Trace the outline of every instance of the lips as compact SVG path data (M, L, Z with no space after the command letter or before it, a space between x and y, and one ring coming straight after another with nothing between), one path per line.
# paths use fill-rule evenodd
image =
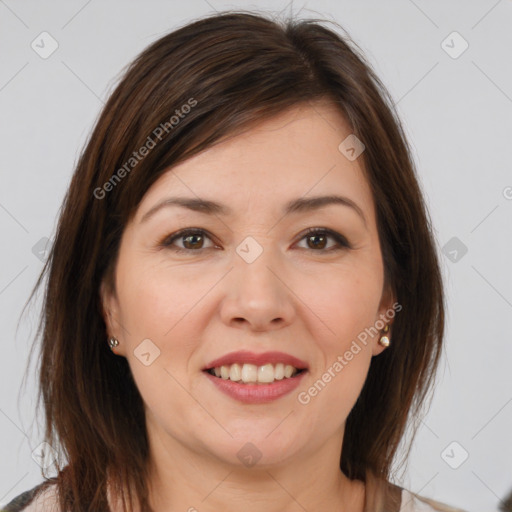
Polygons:
M259 354L248 351L237 351L225 355L208 363L203 369L206 371L217 367L234 365L235 363L242 364L251 364L259 367L268 364L276 364L281 363L285 365L290 365L294 367L298 370L306 370L309 368L306 362L289 354L283 352L273 351L261 353Z
M307 371L303 371L297 375L270 383L264 384L246 384L223 379L210 374L208 371L203 371L205 376L216 389L232 399L244 404L267 404L289 395L293 391L299 386L303 378L307 375Z
M219 390L233 399L246 404L259 404L271 402L291 393L296 388L307 373L309 366L305 361L284 352L272 351L258 354L248 351L236 351L211 361L202 369L208 380Z

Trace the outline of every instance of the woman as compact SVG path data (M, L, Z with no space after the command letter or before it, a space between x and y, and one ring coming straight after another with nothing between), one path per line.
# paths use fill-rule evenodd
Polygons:
M311 510L365 512L456 510L417 496L390 482L391 467L408 422L417 419L433 380L441 352L444 329L444 297L434 238L404 133L387 92L354 43L312 20L282 24L251 13L222 13L196 21L156 41L133 62L106 105L78 163L61 214L53 249L37 285L48 278L44 305L40 389L46 416L46 442L60 455L55 462L58 475L14 500L5 510L126 511L214 510L285 511Z

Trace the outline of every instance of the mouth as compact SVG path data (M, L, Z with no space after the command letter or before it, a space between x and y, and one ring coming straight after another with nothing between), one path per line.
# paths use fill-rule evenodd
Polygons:
M217 366L204 371L217 378L247 385L254 384L260 385L265 384L271 384L275 382L292 378L308 370L304 368L297 368L291 365L282 363L273 364L269 363L259 366L247 363L233 363L235 364Z
M220 391L238 401L245 403L267 403L288 394L296 388L309 369L307 363L291 355L280 352L268 352L261 354L257 354L246 351L238 351L224 356L209 363L202 371L215 386Z

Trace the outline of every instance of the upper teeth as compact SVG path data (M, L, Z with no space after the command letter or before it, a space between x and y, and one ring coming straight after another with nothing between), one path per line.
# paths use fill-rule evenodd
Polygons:
M259 367L253 364L240 364L236 363L231 365L225 365L214 368L209 372L223 379L229 379L233 381L247 383L271 383L275 380L281 380L284 378L289 378L296 374L298 371L295 367L281 363L274 365L269 363Z

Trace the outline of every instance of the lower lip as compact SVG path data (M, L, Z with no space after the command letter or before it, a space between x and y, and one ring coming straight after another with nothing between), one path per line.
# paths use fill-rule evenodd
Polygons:
M295 376L290 378L286 378L266 384L242 384L227 379L223 379L215 376L206 371L203 372L220 391L240 402L253 404L260 403L268 403L280 398L297 388L307 371L305 370Z

